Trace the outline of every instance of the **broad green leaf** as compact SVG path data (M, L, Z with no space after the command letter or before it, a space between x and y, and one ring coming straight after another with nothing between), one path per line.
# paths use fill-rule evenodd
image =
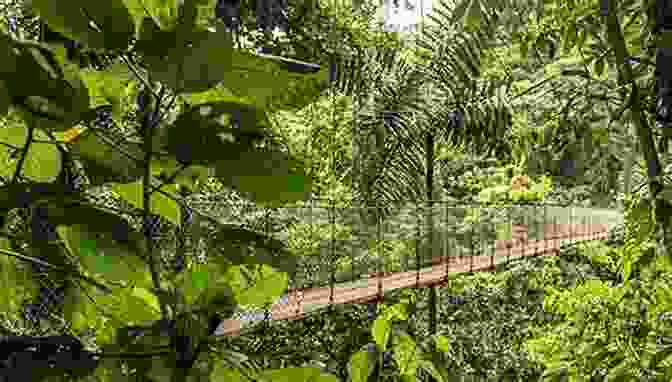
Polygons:
M365 351L358 351L352 355L348 364L350 378L352 382L366 382L368 378L372 373L374 369L373 362L370 362L371 358L373 358L369 352Z
M450 342L448 338L444 336L440 335L435 336L435 341L437 350L442 351L440 352L447 353L450 349Z
M54 144L31 142L27 152L26 157L21 170L21 174L37 182L52 182L56 180L61 169L61 155L57 148ZM23 151L29 134L29 129L23 126L0 128L0 141L4 144L11 145ZM0 148L0 175L9 179L11 179L19 162L21 154L16 152L3 144ZM40 130L34 130L32 140L50 141L49 136Z
M188 93L205 91L225 79L230 72L233 46L231 34L220 27L215 31L203 31L193 32L188 38L189 44L181 45L174 40L180 36L173 33L150 30L141 33L140 42L149 69L155 79L162 82L178 93ZM152 45L166 47L162 52L155 51L156 47L148 48L143 48Z
M80 157L87 171L87 175L93 185L99 185L109 182L127 183L133 182L142 177L143 171L140 161L144 160L144 153L139 143L117 140L109 133L87 128L67 145L73 154Z
M269 370L263 370L258 375L259 381L278 382L338 382L335 376L323 374L320 369L314 368L306 368L290 367L288 368Z
M384 352L387 348L387 343L389 339L391 332L391 327L390 322L385 319L379 316L374 322L372 328L372 334L375 342Z
M258 271L255 278L252 283L247 283L242 274L236 267L231 267L230 271L232 278L230 284L233 291L239 304L243 306L261 307L268 303L274 303L277 298L281 296L286 289L288 284L288 276L284 273L278 272L268 266L262 265L255 267Z
M173 199L159 192L154 192L150 197L150 212L160 216L178 226L181 226L181 210L179 204ZM112 189L123 199L138 209L144 209L143 186L141 181L125 184L113 184ZM162 191L167 193L175 198L180 198L177 195L177 187L173 184L167 184L160 188Z
M203 264L191 264L181 277L180 290L185 300L186 304L193 305L199 297L208 287L215 288L214 281L211 286L209 278L209 273L213 271L210 266Z
M173 125L169 127L165 139L165 149L179 161L185 163L205 165L211 164L218 160L237 160L240 152L249 150L253 143L266 136L266 127L268 123L264 114L258 110L243 104L231 102L215 102L202 104L191 108L179 116ZM233 123L237 119L239 124Z
M290 202L306 200L309 198L312 184L312 180L302 167L302 163L289 157L283 152L271 149L256 149L238 152L238 158L218 161L215 166L215 176L227 186L231 187L244 194L248 195L259 204L279 202Z
M135 1L143 5L145 10L146 9L153 20L161 29L166 30L174 29L177 24L178 18L179 2L175 0L137 0Z
M113 288L114 293L105 295L98 295L95 299L96 305L108 311L113 318L129 325L138 325L151 323L161 318L161 313L155 302L147 299L147 295L151 294L148 290L130 286L123 288Z
M104 2L94 3L83 0L32 0L31 4L34 11L49 24L52 29L70 39L80 42L86 46L96 49L104 49L113 51L126 49L134 35L135 30L133 20L123 0L108 0Z
M210 175L211 169L207 167L195 165L188 166L183 169L181 164L174 159L168 157L164 158L157 158L152 160L152 176L157 177L163 177L166 179L172 178L175 173L179 171L178 175L174 178L173 183L186 187L193 192L196 192L198 186L204 184L208 179Z
M284 243L272 237L233 225L226 225L222 224L220 230L214 235L213 244L221 255L217 257L225 260L233 265L239 265L246 264L250 265L257 264L264 264L279 270L288 274L292 274L296 270L297 260L296 256L286 250Z
M58 226L56 230L59 236L64 242L69 251L78 259L84 270L95 278L101 278L110 282L121 283L136 283L140 286L151 286L151 278L146 265L137 254L136 250L125 243L114 239L113 234L93 233L85 225L73 225L71 226ZM82 252L82 242L95 242L96 253L92 253L89 247L85 246Z
M220 86L226 88L234 95L240 97L242 102L248 102L260 109L269 110L295 110L303 107L315 101L320 95L322 90L328 88L328 71L324 68L313 74L292 73L285 69L286 65L277 59L254 54L240 50L232 50L232 68Z
M408 318L408 313L404 304L395 304L390 306L386 306L381 310L380 316L387 320L391 322L398 321L406 321Z
M222 360L218 360L214 365L210 377L210 381L218 381L243 382L247 380L243 376L239 370L230 368L228 363Z
M126 65L116 64L103 71L91 69L81 69L80 74L81 78L89 92L90 102L88 106L91 108L96 108L100 106L111 105L114 115L119 115L122 111L122 104L128 84L134 81L132 74Z
M417 372L417 347L415 342L409 335L402 335L395 338L396 344L394 348L393 356L399 368L400 375L406 375L415 377Z
M160 304L157 296L152 293L147 289L143 288L134 287L132 290L132 296L143 302L148 306L152 308L156 312L160 312Z

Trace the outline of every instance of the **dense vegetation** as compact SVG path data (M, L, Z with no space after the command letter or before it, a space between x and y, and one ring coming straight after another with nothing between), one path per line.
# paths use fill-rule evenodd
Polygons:
M669 19L672 12L663 1L531 0L467 0L439 2L417 37L383 32L376 23L377 5L371 2L235 0L113 0L92 3L82 0L2 0L0 30L0 367L0 380L61 381L416 381L547 381L668 381L672 379L672 279L668 141L670 121ZM327 312L291 322L279 322L236 338L214 338L215 328L242 307L264 307L288 289L347 279L376 270L394 271L412 266L417 253L426 261L446 238L459 250L473 247L475 226L490 240L511 238L511 223L541 223L546 218L522 208L506 216L494 208L464 209L442 219L436 200L504 207L512 203L580 205L622 211L626 223L612 231L609 241L562 248L560 256L522 260L498 266L497 272L453 276L438 288L394 292L379 305L332 306ZM290 210L314 205L310 200L324 204L316 219ZM379 222L389 228L385 236L375 232ZM330 214L329 205L350 213Z

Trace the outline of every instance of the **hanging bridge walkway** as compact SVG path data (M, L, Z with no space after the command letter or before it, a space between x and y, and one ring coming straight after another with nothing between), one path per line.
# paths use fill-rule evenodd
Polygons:
M597 214L597 225L591 219L590 223L565 224L549 223L543 224L541 240L529 240L527 225L514 225L511 240L496 240L489 255L451 256L432 257L431 263L414 270L385 273L370 273L353 281L336 283L321 287L290 290L267 310L240 310L230 319L223 321L215 332L214 336L237 336L252 329L262 321L298 320L309 314L315 314L333 304L360 304L378 301L387 293L406 288L423 288L444 285L449 274L480 272L493 272L497 266L513 260L528 257L558 255L562 247L589 241L606 240L610 229L622 223L622 216L618 211L602 210ZM585 222L593 209L585 209L581 221Z

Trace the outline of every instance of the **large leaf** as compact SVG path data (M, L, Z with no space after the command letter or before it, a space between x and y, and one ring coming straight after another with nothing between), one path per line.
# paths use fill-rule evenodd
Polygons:
M14 43L16 57L16 72L9 74L2 74L0 78L4 80L14 103L24 115L29 123L45 130L63 131L68 129L81 120L89 105L88 90L79 77L77 70L65 62L65 51L63 47L58 48L32 42L18 43Z
M269 56L262 56L235 49L232 53L232 68L221 85L233 94L254 105L259 109L280 110L293 110L304 107L317 99L322 91L328 87L328 71L324 69L312 74L294 73L290 72L291 67L286 60Z
M119 64L115 64L104 71L89 69L84 69L80 71L80 75L88 90L90 99L89 108L95 108L108 105L112 106L113 113L117 115L122 112L122 102L124 98L128 84L133 80L132 76L127 66Z
M313 180L307 175L299 162L288 157L285 153L270 149L252 149L239 152L236 158L218 161L215 166L215 176L228 186L248 195L255 201L259 203L286 202L305 200L309 198Z
M243 268L238 266L230 267L228 272L230 279L229 283L239 305L249 307L262 307L266 304L271 304L275 302L277 298L281 296L288 286L288 278L286 274L275 271L274 269L265 265L252 267L257 271L251 280L244 276Z
M350 378L352 382L366 382L371 375L373 374L379 354L378 350L375 344L367 344L368 349L363 351L358 351L352 355L348 364L348 370Z
M80 42L86 46L96 49L117 50L125 50L135 34L135 24L123 0L107 0L103 2L91 2L84 0L32 0L31 4L36 13L47 22L52 29L70 39Z
M179 204L172 198L158 192L153 192L150 197L150 212L157 215L161 216L179 227L181 224L181 210ZM143 186L142 182L138 181L133 183L123 184L113 184L112 189L123 199L138 209L144 209ZM176 185L168 184L161 187L162 191L167 193L178 199Z
M51 182L55 180L60 172L62 164L61 161L61 155L55 144L31 142L24 161L22 165L21 174L37 182ZM17 126L0 129L0 142L13 146L19 149L18 151L4 145L0 146L0 163L4 163L0 168L0 176L11 179L19 162L20 158L25 147L29 131L25 126ZM44 141L48 141L49 137L42 131L34 129L32 139Z
M111 135L101 131L86 129L70 142L68 146L73 154L78 156L82 160L87 171L87 175L94 186L109 182L130 183L140 178L144 174L140 161L144 159L144 154L140 144L132 142L116 140Z
M134 283L139 286L151 287L151 279L147 267L134 247L126 243L114 239L112 234L104 234L97 232L91 232L86 225L74 225L70 226L57 226L57 232L65 244L67 249L77 258L85 271L95 278L100 278L109 282L125 284Z
M137 254L142 254L144 250L144 239L143 235L132 228L128 222L113 211L107 209L102 207L95 206L86 201L78 200L66 201L68 200L59 200L44 204L48 218L51 224L58 226L86 225L88 233L96 233L108 236L113 240L125 246Z
M219 102L202 104L194 107L179 116L173 125L169 127L165 139L165 149L181 162L195 164L211 164L219 160L237 160L240 152L249 149L253 143L264 137L267 121L264 115L260 112L243 104L238 104L230 102ZM237 118L238 124L232 123Z
M142 25L138 49L145 57L149 69L155 79L164 83L178 93L202 92L214 86L225 78L231 67L232 38L230 33L220 27L213 31L195 31L186 36L180 35L173 31L162 31L152 22L145 19Z
M216 233L212 243L216 247L220 254L221 258L225 259L233 265L239 265L246 264L250 265L257 264L265 264L286 273L291 274L295 271L297 263L297 257L286 250L284 243L272 237L233 225L228 225L222 224L220 230Z

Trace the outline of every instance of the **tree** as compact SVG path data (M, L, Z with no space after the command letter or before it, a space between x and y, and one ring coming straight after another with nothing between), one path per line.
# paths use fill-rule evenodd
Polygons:
M252 231L219 224L215 241L220 252L205 265L187 258L187 266L172 270L163 267L154 248L154 223L158 219L179 227L187 223L179 189L193 187L193 180L199 178L198 167L210 168L219 180L262 204L298 200L308 196L311 181L296 162L278 149L268 137L267 110L299 108L312 100L326 85L326 71L308 63L253 54L233 47L231 33L214 18L214 1L195 0L151 6L143 2L117 0L93 6L80 2L32 1L33 9L51 30L91 51L107 52L120 58L112 68L80 68L69 60L64 47L0 34L0 110L3 115L21 116L23 124L11 124L1 129L2 154L13 166L2 171L2 216L18 208L33 208L30 218L36 225L28 246L18 249L3 242L2 255L43 266L55 278L73 283L65 294L63 315L78 336L88 329L96 329L96 344L105 350L96 374L121 373L121 368L104 355L112 351L147 353L171 334L163 359L135 358L132 362L139 373L157 379L171 375L174 381L186 380L188 374L209 375L209 369L192 368L217 319L229 317L236 307L235 293L222 277L232 265L264 263L274 280L282 286L281 272L291 272L295 259L277 242ZM101 106L109 107L117 121L124 90L119 83L143 84L135 133L122 137L108 124L94 123ZM122 213L101 207L84 196L86 188L108 184L132 208ZM16 291L29 286L31 280L3 280L3 298L11 301L25 294ZM74 187L72 183L70 162L82 166L85 183ZM261 300L273 299L281 289L259 294ZM3 273L11 272L20 262L3 263ZM247 241L256 245L255 255L244 252ZM226 367L218 367L214 373L226 376ZM54 228L51 233L40 229L40 224ZM161 323L170 323L174 329L165 328ZM254 71L253 80L243 78Z

